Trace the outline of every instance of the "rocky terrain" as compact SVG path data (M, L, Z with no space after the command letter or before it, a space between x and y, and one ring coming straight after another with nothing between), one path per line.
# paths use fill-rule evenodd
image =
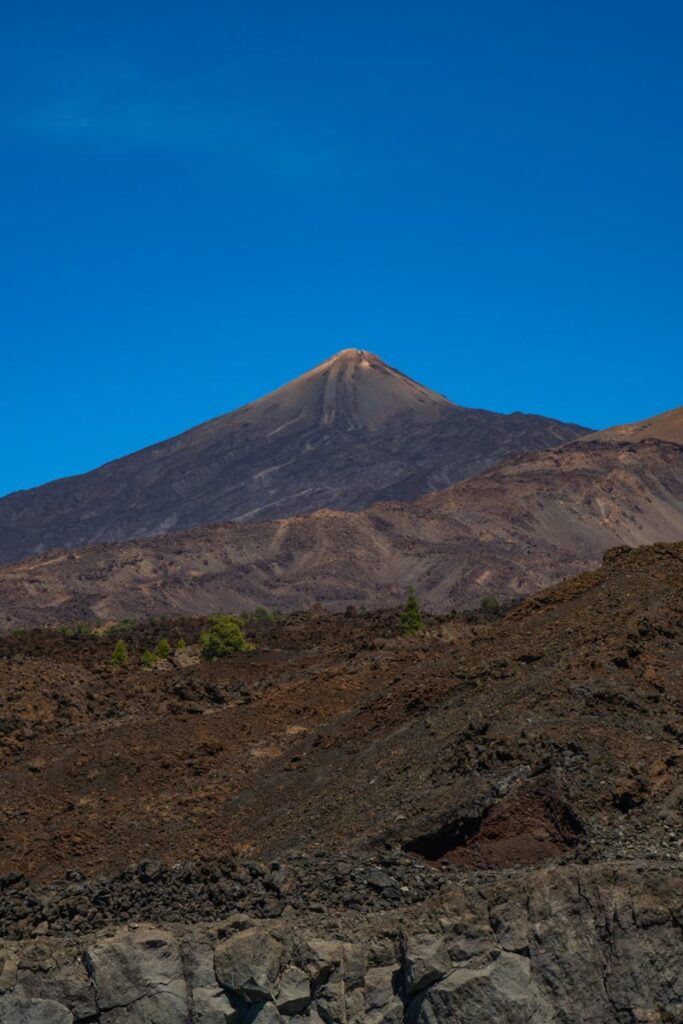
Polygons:
M4 1024L84 1021L171 1024L257 1021L398 1022L675 1022L683 1015L683 834L683 543L609 550L601 567L541 592L499 614L493 609L428 619L424 634L401 637L396 612L310 610L247 626L256 650L207 664L195 654L202 619L155 619L97 631L36 629L0 638L2 796L0 808L0 1017ZM165 637L175 653L146 669L141 654ZM115 639L125 639L129 665L111 665Z
M90 547L75 552L59 551L0 569L0 628L86 620L109 620L155 614L206 614L220 609L239 610L260 604L283 609L302 608L319 601L341 610L350 602L384 608L401 601L410 583L429 607L439 611L476 606L485 595L504 601L521 597L562 578L598 564L606 548L619 544L635 545L683 539L683 445L652 438L636 442L587 440L549 451L519 457L481 475L410 503L384 503L356 513L325 511L275 522L229 523L165 537Z
M68 547L168 533L205 523L296 516L322 508L361 509L381 500L411 500L487 469L514 455L548 448L585 435L585 428L533 415L504 415L458 406L397 372L368 351L348 349L264 398L175 437L84 474L0 498L0 564L58 547Z
M313 916L303 920L287 906L279 919L267 922L234 913L216 926L113 926L87 937L58 940L48 937L23 943L0 942L0 1018L4 1024L237 1024L241 1022L343 1024L479 1024L483 1021L616 1024L623 1021L671 1022L679 1020L682 1006L680 910L682 889L680 866L649 868L610 865L539 869L466 879L408 916L394 912Z

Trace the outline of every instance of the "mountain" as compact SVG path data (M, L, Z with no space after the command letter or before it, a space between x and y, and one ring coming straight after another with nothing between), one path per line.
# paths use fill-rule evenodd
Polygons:
M615 426L587 436L591 438L607 438L617 440L637 441L648 438L655 438L676 443L683 444L683 405L648 419L628 424Z
M652 439L634 443L599 440L519 457L486 473L410 503L382 503L359 512L323 511L282 520L205 526L174 535L87 547L78 551L59 551L0 569L0 628L97 618L107 620L150 615L240 610L259 604L283 609L300 608L318 600L338 609L350 603L385 606L401 602L409 585L415 586L421 599L434 609L475 606L485 595L511 600L597 564L606 548L683 539L683 446Z
M483 471L515 455L545 449L582 436L586 429L533 415L505 415L457 406L398 372L365 350L348 349L264 398L171 439L83 474L10 495L0 501L0 562L8 562L57 547L77 548L87 544L164 534L202 524L232 520L260 520L299 515L323 508L356 510L382 500L410 500Z

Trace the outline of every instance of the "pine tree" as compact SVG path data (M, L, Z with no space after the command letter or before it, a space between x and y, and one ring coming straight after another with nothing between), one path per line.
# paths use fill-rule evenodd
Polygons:
M127 648L123 639L119 639L116 643L112 655L112 664L117 665L124 666L128 665L129 659Z
M158 643L155 652L158 658L163 659L169 659L171 652L171 647L169 641L163 637Z
M408 593L406 603L401 613L400 620L400 630L403 635L413 635L420 632L424 627L421 609L416 596L414 588L410 587Z

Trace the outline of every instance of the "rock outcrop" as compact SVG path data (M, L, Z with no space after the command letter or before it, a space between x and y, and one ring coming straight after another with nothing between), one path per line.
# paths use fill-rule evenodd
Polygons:
M276 921L259 921L237 914L214 926L121 926L74 941L46 939L0 944L0 1020L5 1024L298 1024L482 1024L497 1020L509 1024L673 1024L683 1016L683 865L612 865L552 867L493 875L463 875L460 884L405 918L397 914L305 916L299 921L286 914Z

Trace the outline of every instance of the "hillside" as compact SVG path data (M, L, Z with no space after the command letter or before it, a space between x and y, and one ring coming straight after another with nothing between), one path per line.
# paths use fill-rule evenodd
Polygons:
M120 626L107 634L41 630L0 638L3 710L0 742L0 1018L4 1024L162 1024L342 1024L481 1024L486 1021L622 1024L626 1019L661 1023L680 1017L681 805L683 790L683 543L609 551L601 568L535 595L497 621L469 615L431 622L416 639L399 636L397 613L301 613L248 626L256 650L209 664L198 661L196 643L203 621L180 618ZM163 638L187 645L151 670L141 666L142 653ZM128 667L111 665L117 637L129 647Z
M400 638L396 612L341 614L309 612L248 626L256 651L205 664L194 656L202 620L172 619L126 627L102 636L41 630L0 639L5 711L0 756L5 783L1 804L0 873L18 868L34 877L53 878L74 867L89 874L123 870L131 860L157 859L170 865L200 856L219 858L238 848L260 858L285 858L296 848L338 857L353 849L362 857L378 842L467 869L537 864L558 858L645 858L679 849L669 830L680 814L683 720L683 543L634 549L612 549L601 568L538 593L497 621L462 616L431 622L424 637ZM164 636L188 647L152 671L141 666L141 653ZM115 638L125 638L131 659L128 668L111 665ZM10 825L21 813L21 829Z
M549 448L584 435L586 429L533 415L504 415L460 407L406 377L364 350L348 349L264 398L175 437L79 476L60 480L0 498L0 562L9 562L57 547L77 548L88 544L164 534L202 524L232 520L260 520L296 516L323 508L359 510L381 500L410 500L480 472L516 454Z
M398 603L412 584L427 605L438 610L476 606L485 595L502 600L515 599L597 563L606 549L617 544L637 545L683 538L683 446L650 439L639 443L593 442L520 457L482 475L410 503L385 503L361 512L324 511L274 522L232 523L200 528L176 535L53 553L0 569L0 628L95 619L108 620L157 614L205 614L219 609L238 610L259 604L282 609L301 608L319 600L334 609L351 603L382 607Z
M643 439L652 438L683 444L683 406L682 406L637 422L615 426L588 436L592 439L608 439L620 441L638 441Z

